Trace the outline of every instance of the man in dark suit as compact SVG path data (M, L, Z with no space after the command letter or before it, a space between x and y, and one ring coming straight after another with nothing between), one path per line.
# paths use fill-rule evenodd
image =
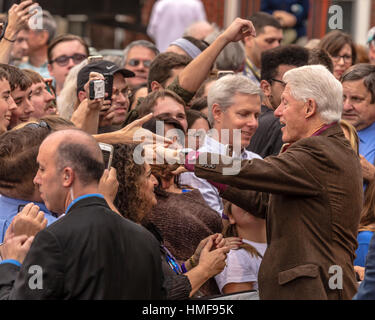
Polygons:
M98 193L98 184L104 170L104 165L101 151L96 142L90 135L78 130L64 130L53 133L41 144L37 160L39 168L34 180L48 209L61 215L65 213L59 220L37 234L23 262L18 250L2 250L4 260L0 265L0 296L4 299L159 299L164 298L163 281L158 244L149 232L110 210L102 195Z

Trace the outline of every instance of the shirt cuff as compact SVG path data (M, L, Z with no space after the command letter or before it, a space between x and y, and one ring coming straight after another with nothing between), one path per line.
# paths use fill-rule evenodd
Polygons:
M21 267L21 263L19 261L12 259L8 259L1 261L0 264L9 263L13 264L19 267Z
M199 152L194 150L192 150L186 155L185 159L185 163L184 165L187 170L191 172L194 172L196 160L197 160L199 156Z

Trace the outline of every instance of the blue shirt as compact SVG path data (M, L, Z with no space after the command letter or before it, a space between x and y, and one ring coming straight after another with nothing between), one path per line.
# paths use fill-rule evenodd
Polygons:
M24 63L21 63L19 66L20 69L29 69L34 71L38 73L44 78L52 78L48 70L48 62L39 67L34 66L32 65L28 62Z
M75 199L70 203L65 212L65 214L67 214L72 206L79 201L86 198L93 197L99 197L104 199L104 196L100 194L86 194ZM10 263L20 266L21 264L20 262L12 259L6 259L8 260L3 260L0 264L6 263ZM46 207L42 204L36 203L35 202L33 203L37 205L40 207L41 211L45 212L45 217L47 217L47 212L49 212ZM19 204L21 204L26 203L24 204L30 203L21 200L13 199L2 196L0 196L0 204L1 202L1 198L5 198L13 200L21 201L24 202ZM44 209L46 210L42 210L42 207L46 208ZM52 216L53 219L56 220L56 218ZM1 205L0 208L2 208Z
M223 217L224 206L221 198L219 190L211 184L205 179L197 177L193 172L188 172L180 174L180 184L189 186L199 190L201 192L202 196L206 202L213 210L217 211L220 216ZM229 146L222 143L213 138L206 134L204 142L198 151L202 153L205 152L219 154L228 155L229 150ZM243 160L250 160L255 158L262 159L259 155L249 151L245 149L243 149L240 155L233 154L233 157L241 158Z
M375 156L375 121L373 124L366 128L359 131L358 130L359 141L360 139L359 148L359 153L365 157L367 161L368 161L372 164L374 164Z
M26 205L32 201L26 201L18 199L11 198L1 195L0 196L0 242L3 242L5 233L14 217L16 216L19 211L19 205ZM47 220L47 225L53 223L57 218L53 216L51 212L47 209L43 203L33 202L35 205L39 206L40 210L44 212Z
M371 241L370 241L368 253L365 265L365 277L359 286L357 294L353 298L353 300L375 300L375 237L372 237Z
M365 267L366 257L367 255L370 242L373 235L373 232L369 231L362 231L358 233L357 239L358 243L358 247L356 251L356 258L354 261L354 265L357 266Z

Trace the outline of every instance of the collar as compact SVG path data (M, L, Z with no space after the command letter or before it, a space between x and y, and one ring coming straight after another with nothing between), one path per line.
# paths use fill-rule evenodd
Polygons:
M260 69L255 66L250 60L247 56L246 59L246 63L245 67L247 67L253 74L260 83Z
M233 147L228 144L224 144L218 141L212 137L206 134L204 142L202 146L198 151L203 152L215 153L227 156L240 158L242 159L246 159L248 158L248 154L251 154L251 152L246 150L245 148L241 150L241 154L239 155L235 153L233 153Z
M324 125L314 132L310 137L314 136L327 135L328 135L331 130L327 130L330 129L330 128L338 125L338 122L332 122L334 123L326 124ZM293 143L284 143L282 147L280 153L280 154L286 151L292 144Z
M374 123L367 127L359 131L358 130L358 135L362 143L366 143L371 139L372 141L375 134L375 121Z
M70 211L71 207L79 201L87 198L94 197L98 197L104 199L104 196L100 194L96 193L92 194L89 194L83 195L73 200L68 206L65 212L66 215L69 211Z
M10 205L18 206L19 205L25 205L31 202L38 206L40 209L42 211L51 215L53 215L47 208L44 203L42 203L34 201L28 201L14 198L8 197L4 195L0 195L0 199Z
M311 135L312 136L318 136L329 128L337 124L337 122L334 122L330 124L325 124L322 126Z

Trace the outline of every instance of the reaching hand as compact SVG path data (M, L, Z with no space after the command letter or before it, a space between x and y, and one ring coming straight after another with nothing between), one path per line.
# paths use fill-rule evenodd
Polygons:
M16 215L11 224L10 229L14 236L25 235L28 237L34 236L40 231L44 229L47 225L47 220L43 212L39 210L39 206L32 204L34 203L29 203Z
M177 163L184 164L185 160L183 155L179 152L181 150L168 148L168 145L164 144L149 144L143 146L144 152L144 159L147 163L152 164L162 164L164 163L173 164Z
M125 127L115 132L119 135L122 142L117 143L146 143L151 144L155 143L172 144L173 142L169 139L162 136L157 135L146 129L142 128L142 125L153 117L153 113L151 113L143 117L132 122Z
M214 238L210 237L201 252L198 266L201 270L207 274L209 278L213 277L222 271L226 265L226 260L227 254L231 249L228 247L224 247L213 250L212 249L214 242Z
M113 203L117 194L119 184L117 180L116 173L116 169L112 167L111 166L110 170L106 169L103 174L100 180L99 185L99 193L101 193L105 198L107 202Z
M217 233L207 237L202 240L201 241L197 247L193 255L193 259L194 261L199 262L200 257L202 250L206 245L209 240L211 239L213 240L213 244L212 249L213 250L225 247L229 247L229 249L238 249L239 247L243 242L242 242L241 238L236 237L232 237L224 238L222 234L218 233Z
M25 235L20 235L7 240L4 243L0 248L0 253L3 260L12 259L22 263L26 255L29 250L34 237L28 237Z

